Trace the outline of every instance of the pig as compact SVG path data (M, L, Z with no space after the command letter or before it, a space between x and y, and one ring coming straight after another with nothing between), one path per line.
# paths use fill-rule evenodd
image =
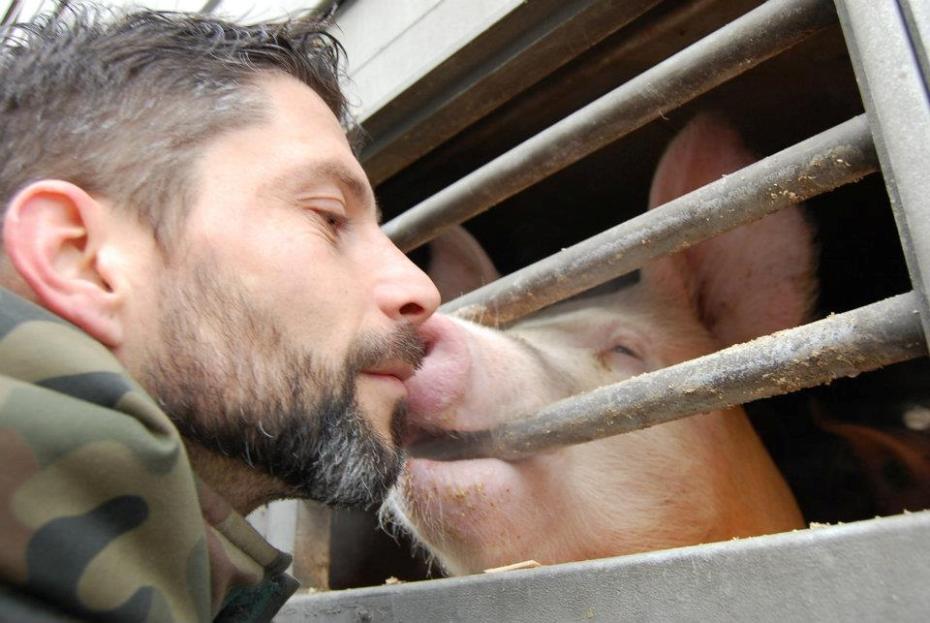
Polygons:
M605 557L790 530L804 525L794 497L740 407L697 415L632 433L544 452L519 461L483 459L443 462L411 457L382 510L411 532L450 574L468 574L529 559L548 564ZM645 266L635 285L554 305L501 331L436 313L421 329L429 351L420 370L408 382L409 418L407 444L448 431L476 431L530 415L553 401L699 356L806 320L815 294L813 231L800 209L795 206ZM703 114L692 121L671 141L657 167L650 194L650 208L659 205L755 160L736 131L718 116ZM475 272L474 286L494 279L493 264L461 229L448 237L430 272L449 296L468 289L461 265Z
M926 431L897 428L869 426L825 417L820 414L815 420L819 429L827 432L843 440L848 447L852 456L859 466L859 473L871 498L874 511L880 515L889 515L930 508L930 436ZM916 411L924 407L914 407Z

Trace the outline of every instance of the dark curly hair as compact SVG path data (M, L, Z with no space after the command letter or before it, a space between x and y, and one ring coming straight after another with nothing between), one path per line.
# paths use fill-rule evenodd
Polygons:
M51 178L67 180L130 211L150 226L162 248L172 239L191 202L193 161L204 144L219 133L260 121L267 104L256 86L259 78L271 71L289 75L312 88L346 127L350 122L339 81L344 51L338 42L323 30L324 24L310 19L242 26L203 15L157 11L124 12L87 2L71 3L63 10L0 30L0 193L3 208L20 188L37 179Z

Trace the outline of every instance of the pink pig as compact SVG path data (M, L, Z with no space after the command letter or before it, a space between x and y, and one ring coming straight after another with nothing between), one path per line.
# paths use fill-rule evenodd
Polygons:
M611 556L789 530L804 526L795 500L740 407L702 414L628 434L550 451L514 463L490 458L447 462L412 458L385 507L422 542L450 573L463 574L530 559L546 564ZM799 209L793 207L646 266L636 284L611 293L564 302L500 331L438 314L422 328L430 349L422 369L409 381L412 441L446 430L476 431L530 415L553 401L686 360L804 321L815 291L812 231ZM698 116L674 139L658 165L649 203L655 207L755 160L732 128L712 116ZM437 242L433 275L439 285L464 290L466 274L472 273L472 287L495 277L492 264L462 229Z

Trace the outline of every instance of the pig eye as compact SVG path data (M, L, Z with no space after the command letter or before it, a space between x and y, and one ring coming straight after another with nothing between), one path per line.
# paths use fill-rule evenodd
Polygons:
M615 353L639 359L640 358L638 354L627 346L621 344L617 344L610 350Z
M630 340L624 339L622 343L617 341L611 340L612 345L599 353L598 358L602 366L606 369L617 373L636 374L646 371L646 362L641 354L641 350L637 348L629 346Z

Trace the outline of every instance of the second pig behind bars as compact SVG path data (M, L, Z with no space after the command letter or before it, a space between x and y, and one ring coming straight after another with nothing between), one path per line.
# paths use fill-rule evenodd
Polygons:
M412 458L385 508L414 533L452 574L465 574L530 559L549 564L681 546L804 527L795 500L740 407L703 414L619 436L545 452L517 462L486 459L446 462ZM447 430L472 431L527 417L555 400L700 356L805 321L815 292L813 233L800 208L790 208L643 267L638 283L609 293L578 298L549 308L501 332L438 314L423 327L430 349L424 365L410 382L410 441ZM691 122L672 142L659 163L651 188L650 207L655 207L754 161L737 132L717 117L702 115ZM432 275L442 289L456 293L494 278L492 264L460 229L437 243Z

